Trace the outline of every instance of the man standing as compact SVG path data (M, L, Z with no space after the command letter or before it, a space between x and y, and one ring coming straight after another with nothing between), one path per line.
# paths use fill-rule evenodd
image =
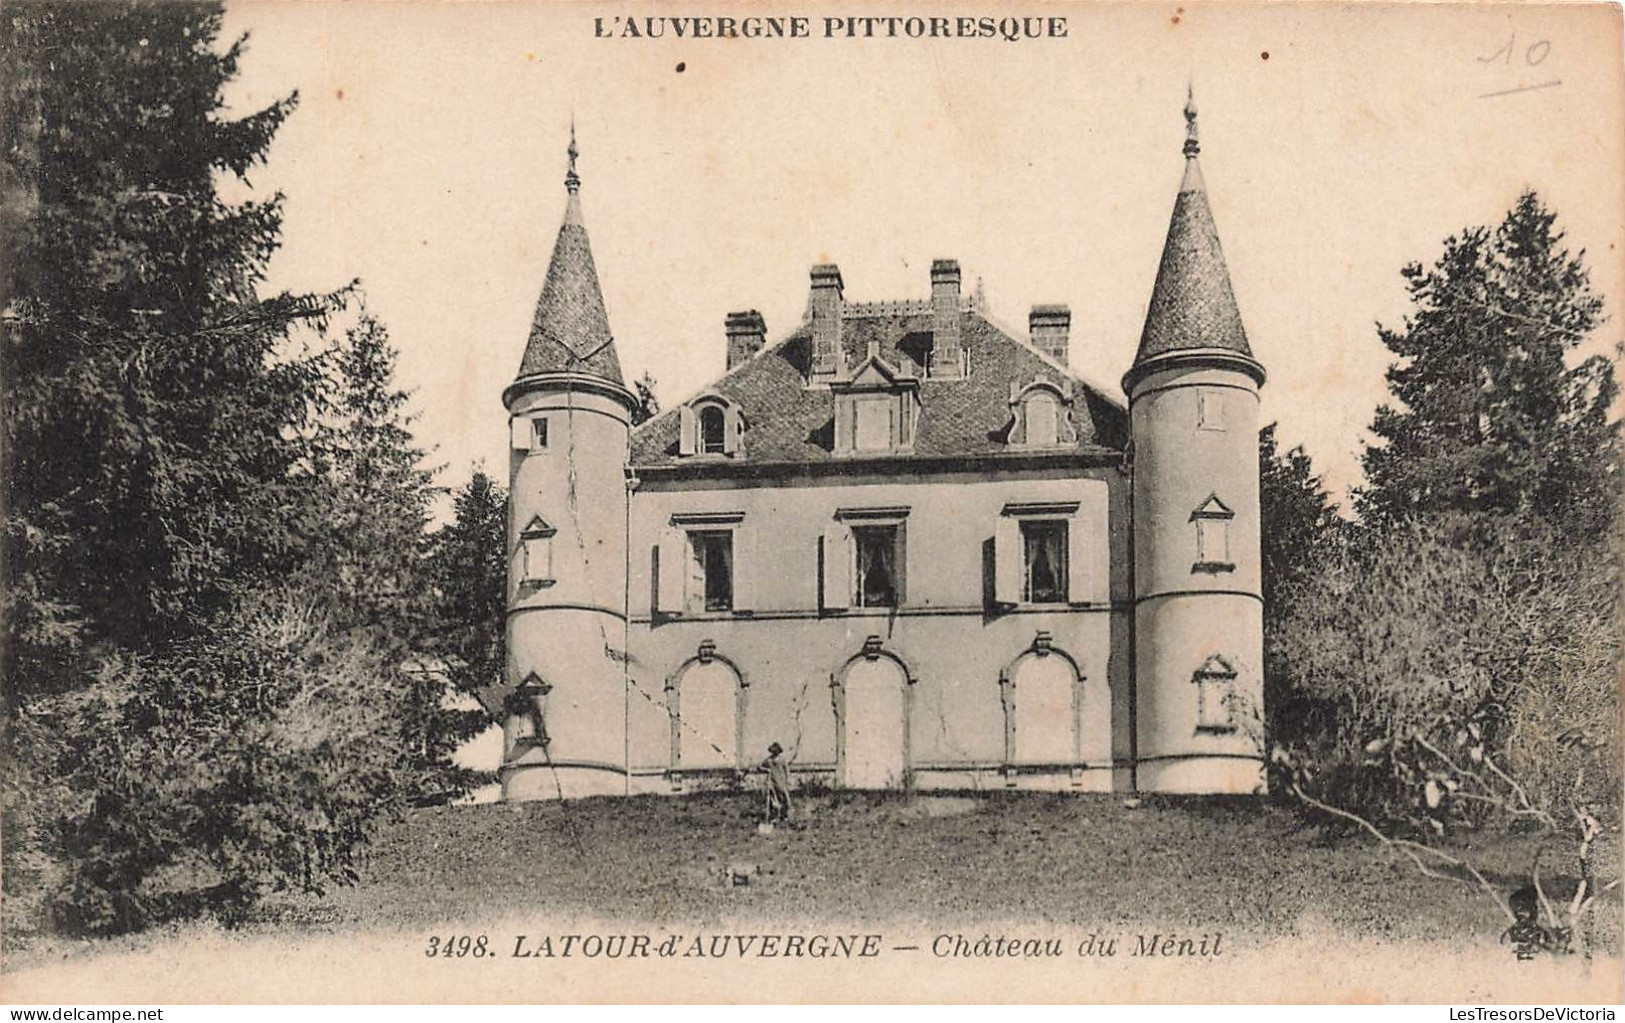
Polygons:
M790 782L787 764L781 757L784 748L775 740L768 748L768 756L759 767L765 772L767 781L767 821L789 820L790 812Z

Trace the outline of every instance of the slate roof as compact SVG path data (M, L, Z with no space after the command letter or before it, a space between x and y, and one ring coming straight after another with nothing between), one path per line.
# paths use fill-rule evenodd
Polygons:
M571 190L563 224L558 234L542 292L536 308L527 346L517 376L522 377L548 372L571 371L600 377L625 386L576 192Z
M1193 349L1226 349L1251 358L1251 353L1238 309L1195 153L1190 151L1172 216L1136 358L1136 365L1170 352Z
M961 344L969 350L970 376L966 379L922 379L919 386L920 412L913 450L889 457L975 456L1030 450L1011 447L1004 442L1012 421L1009 405L1011 381L1023 386L1040 379L1059 384L1070 378L1079 430L1078 453L1121 452L1128 438L1124 408L1025 344L1007 334L976 312L961 312ZM731 371L701 393L718 394L740 405L746 422L743 463L844 461L851 457L834 455L834 395L827 389L804 386L811 357L811 327L804 323L797 330ZM910 366L919 376L932 343L932 316L928 314L860 316L842 321L842 342L847 366L856 366L867 357L871 338L879 342L879 355L893 366ZM675 406L633 431L630 462L639 468L695 461L678 456L679 415Z

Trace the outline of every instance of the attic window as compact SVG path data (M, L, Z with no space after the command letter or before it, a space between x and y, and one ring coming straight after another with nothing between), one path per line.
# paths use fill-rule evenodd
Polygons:
M721 407L710 405L701 410L699 417L699 451L706 454L725 454L726 416Z
M849 379L832 382L830 388L834 398L834 451L839 454L866 454L908 450L912 447L920 409L919 380L911 371L911 362L895 368L872 349L869 357L855 369Z
M679 454L683 456L702 455L709 456L740 457L743 453L746 424L741 408L729 399L713 393L699 397L680 407L679 440Z
M1012 382L1009 404L1012 415L1006 443L1015 447L1050 448L1076 443L1078 435L1072 420L1073 399L1069 391L1045 380L1039 380L1022 387Z

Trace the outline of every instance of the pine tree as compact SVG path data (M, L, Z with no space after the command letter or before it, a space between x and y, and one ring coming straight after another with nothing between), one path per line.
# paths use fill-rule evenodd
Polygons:
M1583 254L1566 251L1556 219L1533 192L1525 192L1497 229L1474 227L1446 240L1443 256L1428 270L1413 262L1402 270L1415 308L1399 330L1378 327L1382 342L1398 357L1386 375L1395 403L1378 408L1371 430L1382 443L1368 449L1363 460L1367 481L1356 497L1362 516L1383 519L1436 514L1480 522L1499 517L1539 518L1560 524L1581 537L1600 538L1611 524L1618 479L1617 427L1607 415L1617 389L1610 360L1598 354L1570 366L1572 355L1602 324L1603 301L1591 288Z
M489 705L491 691L502 682L505 657L504 623L506 604L506 533L507 499L502 487L481 469L476 469L467 484L454 493L454 518L434 535L432 545L432 573L435 580L439 649L445 659L456 689L483 698Z

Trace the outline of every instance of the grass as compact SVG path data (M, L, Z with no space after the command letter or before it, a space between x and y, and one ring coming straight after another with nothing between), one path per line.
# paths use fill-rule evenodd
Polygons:
M764 837L755 831L756 798L726 795L447 807L420 810L385 831L366 853L359 884L319 898L288 898L265 905L260 926L311 932L432 927L519 913L676 926L829 920L855 924L969 927L1007 921L1046 923L1082 932L1101 927L1239 931L1267 939L1329 932L1360 940L1494 943L1507 924L1497 908L1472 885L1425 877L1408 861L1357 835L1331 841L1287 807L1246 798L1148 798L1132 809L1117 797L984 794L973 796L807 798L796 804L796 823ZM1532 851L1528 838L1475 836L1469 848L1457 848L1506 891L1521 884ZM1617 954L1621 945L1618 890L1603 905L1596 928L1600 951ZM749 885L728 883L729 867L754 867ZM1557 857L1547 856L1548 886L1561 887ZM1617 859L1601 867L1617 877Z

